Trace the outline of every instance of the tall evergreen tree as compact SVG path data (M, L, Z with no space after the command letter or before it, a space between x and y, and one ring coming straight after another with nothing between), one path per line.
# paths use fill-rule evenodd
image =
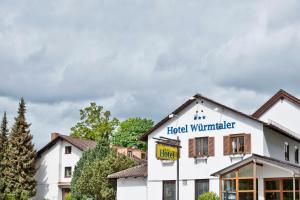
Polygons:
M8 139L7 154L7 158L6 167L4 171L4 175L6 178L6 184L5 193L14 195L16 199L23 199L24 196L31 197L35 195L36 191L35 186L36 186L36 182L34 177L36 172L35 164L36 158L36 151L33 144L32 140L33 136L31 134L29 129L30 125L26 122L25 115L26 111L25 102L23 98L22 98L19 104L18 115L15 119L15 121Z
M4 195L5 187L5 180L4 173L6 156L7 142L8 133L7 122L6 112L5 111L2 121L0 131L0 200L2 200L6 197Z

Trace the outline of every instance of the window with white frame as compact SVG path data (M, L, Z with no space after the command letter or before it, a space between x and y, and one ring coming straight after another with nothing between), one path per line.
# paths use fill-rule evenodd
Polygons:
M289 161L289 144L290 143L286 142L284 144L284 150L285 160L288 161Z

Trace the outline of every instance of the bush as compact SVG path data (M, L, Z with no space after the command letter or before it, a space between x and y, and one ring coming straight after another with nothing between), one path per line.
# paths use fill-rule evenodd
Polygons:
M216 193L212 192L205 192L207 193L203 193L203 194L199 196L198 200L219 200L220 199Z
M71 200L71 193L69 193L65 195L65 200Z

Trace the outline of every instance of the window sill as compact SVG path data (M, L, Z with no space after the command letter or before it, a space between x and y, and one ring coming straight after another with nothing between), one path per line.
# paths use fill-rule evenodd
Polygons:
M246 155L243 153L239 153L241 154L232 154L231 153L230 158L242 158Z
M208 158L208 156L203 156L199 157L195 157L196 160L207 160Z

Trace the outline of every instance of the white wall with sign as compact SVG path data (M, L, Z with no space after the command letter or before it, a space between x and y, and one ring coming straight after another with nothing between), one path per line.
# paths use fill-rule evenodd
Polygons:
M166 123L158 129L148 136L148 165L149 199L161 199L162 192L158 192L156 188L162 189L161 184L161 180L176 180L176 161L172 164L165 164L161 161L156 159L155 152L155 140L151 138L161 136L176 139L178 135L181 141L182 149L181 147L180 172L181 187L185 190L194 191L194 179L212 179L211 181L215 180L215 177L210 177L209 175L240 160L240 157L234 158L223 155L223 136L232 134L245 133L251 133L251 145L252 153L260 154L264 154L263 143L263 126L262 124L233 112L222 108L210 102L204 101L202 104L200 100L198 104L194 102L180 113L172 118ZM204 159L196 159L188 157L188 139L196 137L206 137L206 136L215 138L215 156ZM224 124L224 122L235 125L224 128L225 129L208 128L208 125L215 124ZM211 189L217 193L219 192L219 184L211 184ZM191 126L200 125L202 124L202 131L193 131ZM170 127L177 128L177 130L183 130L181 133L171 134ZM197 118L195 121L195 115L197 111L201 119ZM187 185L183 186L182 180L187 180ZM203 125L207 125L205 130L203 130ZM193 195L194 195L194 192L189 192ZM248 155L243 156L247 157Z

